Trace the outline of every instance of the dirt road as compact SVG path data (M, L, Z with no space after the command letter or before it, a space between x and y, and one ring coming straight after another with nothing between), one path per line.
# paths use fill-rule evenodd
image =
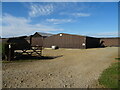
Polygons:
M98 79L103 70L107 68L112 63L114 63L115 59L113 59L119 56L117 56L118 52L118 48L116 47L107 47L107 48L87 49L62 49L54 50L46 49L43 51L43 55L46 56L55 56L55 58L53 59L36 60L31 62L21 62L7 63L3 63L3 87L12 88L77 88L100 87L102 87L98 85Z

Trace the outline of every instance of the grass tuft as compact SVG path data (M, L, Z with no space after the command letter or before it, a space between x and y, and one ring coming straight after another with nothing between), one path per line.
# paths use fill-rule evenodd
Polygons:
M115 58L116 60L120 60L120 58Z
M104 70L99 79L99 83L102 85L103 85L107 88L118 88L119 86L118 85L119 81L119 77L120 73L118 66L120 63L118 62L119 63L115 63L111 65L108 69Z

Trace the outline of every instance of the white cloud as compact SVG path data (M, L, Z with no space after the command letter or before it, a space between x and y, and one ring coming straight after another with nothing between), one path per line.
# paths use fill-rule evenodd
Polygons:
M71 15L78 17L87 17L91 15L92 14L86 13L72 13Z
M31 22L32 21L25 18L19 17L15 17L8 14L4 14L6 15L3 15L3 19L2 22L3 20L2 33L2 37L14 37L12 36L16 37L14 36L29 35L35 33L36 31L40 32L38 31L43 32L58 31L60 31L63 29L58 29L54 27L56 26L49 26L38 23L39 24L30 24Z
M29 8L30 8L29 16L34 17L45 15L50 15L54 10L54 8L52 4L42 5L35 3L36 4L32 3L31 4Z
M73 13L61 12L60 15L65 15L78 17L87 17L92 15L88 13L77 13L79 12Z
M74 22L74 20L70 19L47 19L45 20L54 24L57 24L68 23Z
M100 33L96 34L99 36L103 36L103 35L107 36L111 36L118 35L118 33L116 32L107 32L105 33Z
M2 2L118 2L120 0L2 0Z

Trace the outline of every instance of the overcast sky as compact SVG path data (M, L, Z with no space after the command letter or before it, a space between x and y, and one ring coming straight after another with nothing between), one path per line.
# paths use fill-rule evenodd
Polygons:
M1 20L3 21L2 26L2 37L11 37L34 34L36 32L44 32L56 34L59 33L64 33L75 34L91 36L102 37L117 37L118 35L118 3L116 2L71 2L53 2L55 3L47 2L22 2L3 2L2 5L2 19L0 19Z

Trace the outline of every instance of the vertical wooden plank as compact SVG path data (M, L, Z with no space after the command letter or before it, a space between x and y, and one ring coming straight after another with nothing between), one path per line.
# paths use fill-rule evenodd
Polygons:
M10 45L9 43L8 47L7 60L10 61L14 59L14 49L11 43Z

